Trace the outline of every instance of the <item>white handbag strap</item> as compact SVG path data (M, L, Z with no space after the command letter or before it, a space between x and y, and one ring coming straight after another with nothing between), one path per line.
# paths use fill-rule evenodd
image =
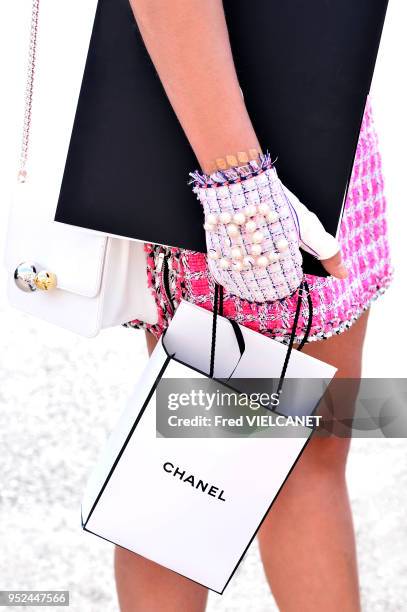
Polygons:
M37 42L38 30L38 21L40 0L32 0L32 9L28 60L26 86L25 93L25 101L23 131L21 147L18 177L18 182L25 182L27 178L27 165L29 145L32 114L32 106L34 82Z

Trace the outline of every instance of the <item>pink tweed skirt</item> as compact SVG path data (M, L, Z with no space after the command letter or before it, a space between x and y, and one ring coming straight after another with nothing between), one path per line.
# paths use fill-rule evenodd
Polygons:
M392 269L390 261L386 217L386 207L381 162L376 133L373 122L371 104L368 99L361 127L348 193L338 236L341 246L343 259L349 271L349 277L344 280L306 275L313 306L312 324L308 341L326 339L349 328L377 297L385 291L392 279ZM213 308L214 282L208 270L206 254L145 243L149 284L157 304L158 324L150 325L138 320L130 321L127 326L146 329L158 338L167 327L181 298L209 310ZM234 319L239 323L282 342L287 342L291 334L298 294L273 302L261 304L251 303L225 292L223 310L224 316ZM304 337L309 315L307 301L304 298L296 331L296 342Z

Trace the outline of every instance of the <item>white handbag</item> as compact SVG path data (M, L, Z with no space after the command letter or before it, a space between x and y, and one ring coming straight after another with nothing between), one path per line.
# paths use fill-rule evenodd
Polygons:
M95 336L101 329L121 324L132 319L139 319L152 324L157 322L156 306L147 282L146 258L143 243L86 230L55 222L54 217L68 149L97 2L90 0L33 0L29 60L26 93L24 126L19 177L10 211L5 257L8 279L8 295L11 305L25 312L82 335L90 337ZM40 3L41 7L41 36L38 36ZM30 155L28 172L28 146Z

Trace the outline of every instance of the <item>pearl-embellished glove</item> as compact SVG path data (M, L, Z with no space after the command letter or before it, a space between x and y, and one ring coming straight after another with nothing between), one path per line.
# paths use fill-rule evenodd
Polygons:
M303 279L301 247L319 259L327 259L339 252L339 245L335 238L326 232L317 216L306 208L280 181L268 153L261 157L259 163L252 161L248 165L204 175L198 172L191 173L193 189L204 208L206 238L208 253L209 268L215 280L232 294L251 302L266 302L284 298L295 292Z

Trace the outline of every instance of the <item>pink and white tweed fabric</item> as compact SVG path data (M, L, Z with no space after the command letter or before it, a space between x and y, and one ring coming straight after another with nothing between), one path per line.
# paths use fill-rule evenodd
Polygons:
M368 99L363 119L351 178L338 238L341 246L343 260L349 271L348 278L343 280L306 275L313 306L312 325L308 341L328 338L349 328L352 324L389 285L392 278L392 268L390 263L386 216L386 199L384 194L381 160L372 115L371 103ZM127 326L148 329L158 338L167 326L181 297L211 311L213 306L214 283L205 254L150 244L145 244L148 255L148 268L149 282L157 303L158 315L158 324L153 326L147 325L140 321L130 321ZM234 319L239 323L282 342L287 342L292 328L297 301L297 293L284 299L260 304L246 301L230 294L225 291L223 309L225 317ZM308 322L308 303L304 299L295 337L298 343L303 338Z

